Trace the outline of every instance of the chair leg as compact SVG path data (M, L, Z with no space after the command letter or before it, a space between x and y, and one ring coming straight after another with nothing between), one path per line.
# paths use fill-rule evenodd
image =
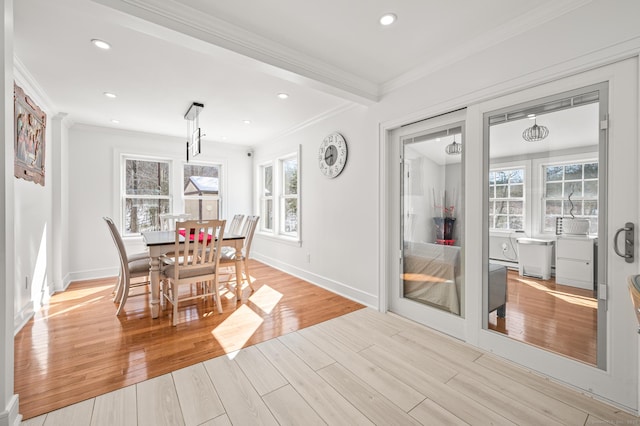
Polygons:
M171 286L171 291L173 310L173 314L172 325L176 327L178 320L177 315L178 317L178 292L176 286L176 284L172 281L170 282Z
M243 264L243 268L246 278L248 284L252 292L256 291L252 284L251 279L250 271L249 270L248 259L244 259L242 263Z
M168 292L167 288L168 286L167 281L163 279L164 280L160 280L160 303L161 309L165 310L166 304L166 299Z
M123 279L122 275L122 271L120 269L117 282L114 289L114 293L113 302L119 302L121 298L122 285Z
M218 276L217 272L213 281L215 297L216 305L219 313L223 313L220 297Z
M116 315L120 315L126 303L129 294L129 290L130 282L126 282L126 281L123 277L122 282L120 286L121 297L119 306L117 310Z

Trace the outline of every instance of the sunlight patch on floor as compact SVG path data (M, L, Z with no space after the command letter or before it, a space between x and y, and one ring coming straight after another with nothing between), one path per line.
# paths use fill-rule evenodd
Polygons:
M265 284L248 298L249 300L263 311L269 315L277 305L284 295Z
M77 309L100 301L104 299L104 296L100 296L75 305L65 309L51 313L47 313L56 308L54 307L50 308L47 310L43 310L41 316L34 318L34 322L45 320L59 315L64 314Z
M227 353L241 349L265 320L246 305L241 305L226 319L214 329L211 333L221 346Z
M79 299L99 293L114 287L111 283L110 285L98 286L89 288L75 289L68 289L63 292L55 294L55 299L50 301L50 305L53 305L57 303L62 302Z
M594 309L597 309L597 300L592 298L568 293L550 289L545 286L538 283L536 281L523 279L517 279L517 281L523 284L531 287L537 290L543 291L547 293L552 296L571 304L582 306Z

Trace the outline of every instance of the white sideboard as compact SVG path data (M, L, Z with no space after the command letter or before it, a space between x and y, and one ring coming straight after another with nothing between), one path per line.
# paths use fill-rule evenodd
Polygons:
M595 239L587 237L563 236L558 236L556 244L556 264L555 262L556 283L590 290L594 290L594 249Z

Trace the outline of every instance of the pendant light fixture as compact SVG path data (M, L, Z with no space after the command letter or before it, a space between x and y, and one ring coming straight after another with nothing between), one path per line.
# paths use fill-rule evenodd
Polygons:
M524 130L522 134L523 139L528 142L535 142L540 141L546 138L549 134L549 129L545 126L537 125L537 121L535 115L529 117L534 119L534 125Z
M460 155L462 151L462 145L456 142L455 140L455 136L454 134L454 139L452 143L446 146L445 149L446 154L451 155Z
M204 107L203 103L193 102L184 115L184 119L187 120L187 139L186 146L187 156L187 161L201 153L201 139L204 135L201 131L199 124L199 114Z

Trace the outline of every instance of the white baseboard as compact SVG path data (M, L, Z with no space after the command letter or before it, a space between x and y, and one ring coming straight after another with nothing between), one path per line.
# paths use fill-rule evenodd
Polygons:
M33 302L29 301L28 303L24 305L20 311L15 314L14 319L14 337L35 314Z
M378 305L378 298L376 295L367 293L340 282L335 281L316 274L267 256L262 255L258 253L252 253L252 257L257 260L268 265L291 275L309 282L320 287L372 308L377 309Z
M4 411L0 412L0 426L18 426L21 424L22 416L18 413L19 407L19 402L18 395L14 394L9 401L8 405L4 409Z
M74 272L71 272L66 275L63 282L64 288L60 289L56 289L56 292L62 291L66 290L71 283L76 281L80 281L113 277L118 277L118 267L115 268L107 268Z

